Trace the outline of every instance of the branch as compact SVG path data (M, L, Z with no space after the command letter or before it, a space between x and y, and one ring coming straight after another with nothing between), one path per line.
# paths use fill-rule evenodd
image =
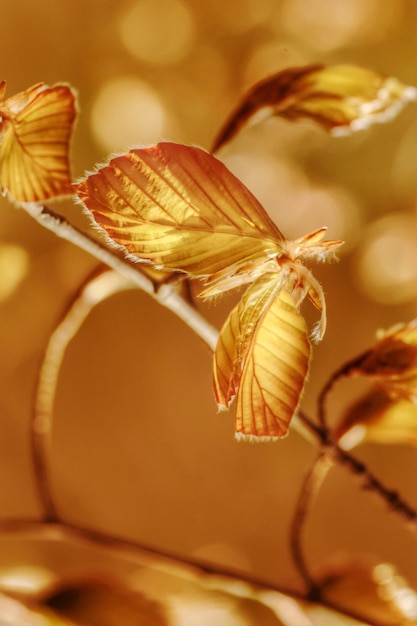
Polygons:
M170 310L194 331L208 346L212 351L216 347L218 331L213 327L201 316L197 310L190 305L180 296L172 285L164 284L156 291L153 282L138 270L136 266L123 257L115 250L109 248L103 243L69 223L66 219L49 208L32 203L23 203L18 205L41 225L59 237L72 243L119 273L154 298L162 305Z
M17 533L25 534L30 533L38 535L40 539L47 539L57 541L84 541L127 556L136 561L142 556L142 566L147 566L150 558L156 558L183 568L187 567L193 571L186 573L201 579L203 585L206 581L206 577L211 577L215 580L209 580L208 589L218 589L242 596L242 586L236 587L236 581L248 583L252 588L245 591L252 594L254 598L268 606L270 602L274 609L281 608L282 615L286 614L288 605L287 597L293 598L296 602L303 601L300 605L300 613L294 613L294 606L291 606L291 619L298 616L307 618L309 606L304 603L311 600L306 595L293 588L287 588L259 578L249 573L235 570L220 565L202 562L191 558L176 554L164 552L157 549L73 523L53 522L40 522L36 520L4 519L0 521L0 533L4 534ZM340 614L364 623L364 616L339 605L325 598L316 598L314 604L336 611ZM271 591L280 595L271 597Z
M171 285L164 285L156 292L152 282L124 257L74 226L47 207L30 203L20 205L23 209L41 225L87 252L116 271L153 297L161 304L173 312L191 328L206 344L213 351L217 342L218 332L191 306L179 295ZM407 522L409 527L415 531L417 527L417 511L401 498L397 492L388 488L371 473L364 464L358 461L348 453L339 448L332 440L325 422L324 406L327 395L336 380L345 374L353 363L348 363L334 374L322 392L319 399L320 413L322 425L317 427L302 411L292 424L311 443L318 445L320 450L328 450L334 461L344 466L354 475L360 477L363 487L376 495L394 512Z
M292 556L295 564L299 572L307 587L307 597L312 601L316 601L320 596L320 587L315 581L307 565L302 544L302 535L309 512L328 472L332 465L332 461L329 457L327 451L322 451L318 455L304 480L297 504L291 527L290 543Z
M43 509L43 516L45 521L59 521L59 515L53 499L50 475L50 459L54 403L59 373L67 347L82 325L94 307L100 302L114 294L134 287L133 283L114 271L108 270L97 272L97 270L85 280L68 306L60 322L50 336L39 370L32 416L30 436L35 480L39 499Z

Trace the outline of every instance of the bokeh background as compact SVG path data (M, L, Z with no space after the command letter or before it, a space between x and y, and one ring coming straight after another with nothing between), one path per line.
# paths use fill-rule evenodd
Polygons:
M67 519L174 553L237 568L275 583L285 583L297 576L289 552L289 528L300 484L313 459L315 450L295 432L278 444L251 445L234 442L233 412L217 414L212 394L210 353L187 327L144 294L132 289L98 305L70 346L60 374L53 435L53 484L60 512ZM32 2L0 1L0 78L7 80L8 96L39 82L70 82L78 91L80 112L72 147L74 178L115 152L165 139L207 147L243 92L256 81L283 68L310 63L358 63L417 86L417 4L411 0L227 0L39 0ZM337 265L314 268L328 296L328 331L322 344L316 347L303 407L313 415L318 391L335 367L373 343L376 330L417 316L417 109L411 105L394 121L351 137L334 139L309 123L292 124L274 119L246 130L218 155L252 189L287 237L301 235L325 224L330 237L347 241ZM78 286L98 264L88 255L44 230L0 197L0 517L33 517L40 514L32 473L28 431L37 371L47 339ZM362 492L343 469L335 469L326 481L306 528L305 545L309 564L317 567L334 555L364 554L395 563L411 583L417 584L417 544L408 531L373 498ZM417 506L415 448L364 446L357 453L385 481ZM58 550L8 536L0 540L0 567L34 561L68 569L95 565L91 552ZM198 305L209 320L219 328L234 300L233 296L210 305ZM67 201L54 206L76 224L89 228L78 207ZM354 394L353 385L341 386L332 405L335 417ZM306 308L306 316L313 321L315 313Z

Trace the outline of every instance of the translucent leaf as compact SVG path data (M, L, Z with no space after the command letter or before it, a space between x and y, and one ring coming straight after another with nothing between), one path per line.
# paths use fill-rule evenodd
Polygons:
M417 594L398 573L393 566L387 563L380 563L376 564L359 561L353 561L329 567L321 581L321 589L324 600L350 613L360 615L364 620L384 626L398 626L417 623Z
M391 400L385 393L378 389L374 389L347 410L335 434L340 446L345 449L350 449L362 443L371 442L383 444L406 444L417 446L417 406L405 400Z
M117 582L103 579L83 579L64 583L57 588L49 592L43 599L43 604L59 616L77 624L96 624L102 626L138 626L165 626L169 623L159 602L149 599L137 592L133 592L127 587Z
M69 160L69 144L76 113L74 92L68 86L57 84L51 88L40 83L0 103L0 188L9 193L11 197L20 202L39 202L55 196L70 194L72 190ZM5 85L4 81L0 86L0 98L4 97Z
M183 271L195 277L204 277L224 270L225 266L237 270L251 260L276 256L281 252L284 238L255 197L222 163L201 149L170 143L162 143L153 147L135 150L115 158L105 167L76 185L76 193L112 242L123 248L132 258L150 261L157 269Z
M25 604L0 592L0 622L1 626L77 626L74 622L68 620L60 617L45 607L39 606L32 603Z
M413 87L405 86L395 78L387 78L371 70L351 65L338 65L326 67L318 65L284 70L258 83L245 95L220 132L214 143L213 152L229 141L247 124L256 122L271 116L279 116L292 120L307 118L311 119L335 135L345 134L366 128L375 122L386 122L398 113L406 102L417 99L417 90Z
M256 199L236 177L216 158L199 148L170 143L162 143L150 148L133 150L112 160L109 164L75 185L76 193L107 238L108 243L122 248L129 259L163 271L184 273L190 277L203 279L206 285L200 296L210 297L247 283L253 283L223 328L214 366L215 394L219 406L227 408L239 388L237 407L237 432L241 435L260 437L281 437L286 434L289 422L298 404L308 367L310 349L305 323L298 310L307 296L321 312L321 320L313 332L314 339L321 340L325 329L325 301L321 286L303 264L304 259L323 261L332 256L343 242L323 240L325 227L292 241L285 238Z
M396 399L404 399L417 404L417 319L407 324L397 325L385 332L379 333L380 339L373 348L353 362L347 373L368 377L376 381L389 397Z
M223 326L215 353L214 364L214 389L216 400L220 408L227 408L237 392L236 427L237 436L264 438L284 437L287 433L290 421L297 408L308 371L310 348L305 321L297 310L289 293L281 286L280 275L262 277L248 289Z

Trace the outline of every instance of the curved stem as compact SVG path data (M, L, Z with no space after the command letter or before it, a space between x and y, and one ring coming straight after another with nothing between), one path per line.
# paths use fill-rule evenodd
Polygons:
M191 558L176 554L164 552L155 548L105 533L75 523L51 522L40 522L36 520L5 519L0 521L0 533L36 533L40 539L82 541L116 552L119 556L124 555L135 560L142 557L142 566L147 566L150 559L154 558L192 569L191 574L204 583L207 576L213 576L207 589L218 589L236 594L236 580L247 583L253 587L246 591L259 601L276 609L281 608L281 613L286 615L287 600L288 596L296 601L312 600L296 589L279 586L269 581L261 579L249 573L234 570L225 566L202 562ZM335 610L340 614L364 622L364 616L351 611L345 607L341 607L326 598L317 598L314 602L324 607ZM306 617L303 603L300 607L300 618ZM291 606L292 624L295 607ZM271 591L276 592L277 596L271 596ZM237 593L241 597L241 585ZM156 567L151 560L150 567ZM190 572L187 572L189 578Z
M166 283L157 289L151 279L140 271L140 262L134 264L120 254L114 249L108 247L102 242L85 233L70 223L63 217L47 207L31 203L18 205L41 225L59 237L72 243L113 269L154 298L162 305L170 310L189 326L208 346L212 351L216 347L219 332L207 322L203 316L180 295L172 285Z
M70 304L60 322L50 336L39 371L33 409L30 435L31 439L31 447L35 481L39 499L43 509L43 516L46 521L57 521L59 517L52 493L50 474L51 443L53 419L53 407L60 368L67 348L70 342L77 333L91 311L99 302L120 291L133 288L133 284L112 270L105 269L98 274L96 269L88 278L80 288Z
M356 459L353 455L339 447L336 442L331 439L328 429L316 426L310 418L303 412L299 410L298 419L316 440L322 451L326 453L333 462L346 468L355 478L359 479L361 488L373 493L376 496L385 504L390 511L394 513L406 522L408 528L415 532L417 529L417 509L402 498L397 491L389 488L372 473L364 463Z
M327 429L327 417L326 404L328 395L338 381L343 378L350 376L364 358L368 352L367 351L346 362L338 369L334 372L332 374L321 390L317 402L319 423L323 429Z
M291 552L296 566L307 587L307 597L311 600L317 600L320 596L320 590L312 575L306 562L304 551L302 543L303 533L309 512L313 503L332 464L332 462L326 451L322 451L317 457L306 476L301 489L291 527L290 540Z
M211 350L215 349L219 332L214 328L168 284L156 291L152 281L127 260L101 242L78 229L46 206L28 203L20 205L27 213L43 226L87 252L113 269L155 298L158 302L172 311L190 327L207 345ZM317 426L300 411L298 425L307 435L309 440L315 438L319 446L331 447L333 460L347 467L352 474L361 478L363 487L371 491L386 503L390 510L394 511L409 523L415 531L417 514L414 508L407 503L394 491L384 486L363 464L341 449L331 440L326 423L325 403L329 392L337 380L351 372L364 355L361 355L343 366L333 374L319 396L319 415L321 426Z

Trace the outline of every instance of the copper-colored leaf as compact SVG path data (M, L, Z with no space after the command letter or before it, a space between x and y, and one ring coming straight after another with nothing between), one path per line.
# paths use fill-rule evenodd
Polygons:
M162 143L153 147L135 150L116 158L75 186L76 192L111 245L121 247L129 260L144 262L144 266L170 272L182 272L190 277L203 279L205 287L200 296L210 297L244 284L253 283L223 328L214 369L216 398L220 406L228 406L239 388L237 412L237 433L258 437L281 437L286 434L289 422L298 404L308 367L309 347L305 323L298 310L307 296L321 312L321 319L313 332L313 338L320 341L325 329L325 301L321 286L303 264L304 260L325 260L334 255L342 241L322 241L326 229L322 228L292 241L285 238L250 191L217 158L198 148L170 143Z
M349 374L365 376L375 380L388 396L394 399L404 399L417 404L417 318L407 324L400 324L380 334L380 339L373 348L357 359L349 369Z
M149 599L138 592L133 592L122 584L116 581L97 578L88 578L67 582L63 582L58 587L48 591L42 599L42 604L54 612L57 616L71 620L77 624L96 624L102 626L166 626L168 622L163 609L160 603Z
M2 102L6 85L3 81L0 85L0 189L7 191L14 200L21 202L38 202L52 197L71 193L71 177L69 161L69 144L76 113L74 92L66 85L57 85L48 87L41 83Z
M355 613L370 623L376 623L382 626L398 626L417 623L417 594L398 573L390 563L376 563L357 560L338 564L328 567L321 581L321 590L324 600L350 613Z
M417 405L405 400L392 400L382 391L377 388L372 390L347 410L334 434L342 448L351 449L357 445L368 442L384 444L405 444L417 446Z
M239 304L234 309L223 327L215 353L214 366L214 384L215 396L220 408L227 407L237 392L236 427L237 436L264 438L284 437L287 433L290 421L298 406L308 369L310 350L305 321L296 308L290 295L280 284L279 276L274 275L261 278L247 290Z
M395 78L387 78L374 71L353 65L339 65L326 67L322 65L315 65L304 67L287 69L263 80L250 89L243 97L241 102L222 128L213 145L213 152L232 139L245 125L273 116L279 116L292 120L308 118L313 120L335 135L348 133L363 129L376 122L386 122L398 113L407 101L417 100L417 89L406 86Z
M109 164L74 187L77 194L109 237L133 257L151 261L158 269L184 271L193 276L203 277L232 266L246 265L250 259L276 255L280 252L284 238L255 197L220 161L201 149L170 143L162 143L153 147L135 150L111 160Z
M77 626L75 622L69 621L63 617L58 616L55 612L51 611L47 608L33 603L25 603L13 598L7 596L6 594L0 593L0 624L7 626Z

